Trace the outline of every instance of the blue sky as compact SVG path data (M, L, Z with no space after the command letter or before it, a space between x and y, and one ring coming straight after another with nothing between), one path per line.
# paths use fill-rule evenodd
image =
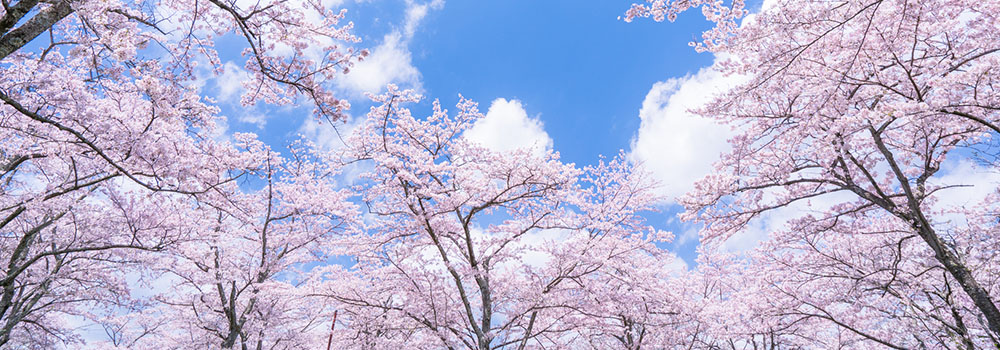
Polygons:
M424 95L452 105L459 93L486 106L496 98L516 99L521 101L529 115L540 119L565 160L580 163L591 163L598 154L614 154L619 149L627 149L639 125L638 109L653 83L692 72L712 62L711 54L699 54L686 45L708 24L696 16L684 17L688 21L669 25L648 21L626 22L616 19L631 3L614 1L451 1L429 11L409 44L413 66L420 72ZM406 3L389 1L348 5L349 12L366 44L379 43L387 22L396 22ZM365 16L376 14L375 20Z
M412 110L428 113L432 99L438 99L446 106L453 106L461 94L480 103L480 108L493 122L480 128L484 138L506 143L512 134L524 136L518 142L541 143L559 152L564 161L582 165L595 163L600 155L615 156L622 149L649 167L665 187L661 193L671 198L684 192L694 180L704 174L724 143L725 131L687 116L686 110L705 98L698 97L729 82L708 69L715 57L710 53L698 53L688 45L710 26L697 12L669 24L640 19L629 24L618 18L630 5L631 1L504 1L379 0L373 1L329 1L331 5L348 8L347 19L355 24L354 33L363 39L357 46L372 49L372 56L339 83L340 97L351 100L353 119L358 121L369 105L362 92L379 90L388 82L419 90L427 99ZM202 92L218 97L229 122L229 131L254 131L278 150L300 134L321 142L337 143L330 129L309 119L308 108L240 107L233 82L224 75L206 83ZM673 232L678 236L671 248L690 264L695 262L696 227L673 220L680 207L667 202L663 212L647 214L651 226ZM241 74L242 58L225 50L226 42L219 42L223 59L229 61L226 74Z
M413 40L414 64L424 75L424 86L429 96L451 99L459 93L485 104L499 97L520 100L529 114L543 121L555 147L568 162L591 163L597 154L614 154L620 149L626 149L639 124L637 113L643 99L653 83L674 76L682 76L712 62L711 55L695 53L686 43L700 32L693 22L675 26L642 21L629 24L616 18L629 3L610 1L453 1L428 17L425 31Z

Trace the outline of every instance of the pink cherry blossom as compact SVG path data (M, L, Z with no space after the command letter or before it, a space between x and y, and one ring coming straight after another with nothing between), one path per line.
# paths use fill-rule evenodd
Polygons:
M732 315L759 320L754 324L724 329L722 338L764 336L767 346L878 348L996 348L1000 330L996 255L996 203L993 197L958 207L940 204L964 182L941 172L948 164L972 162L969 150L985 146L1000 132L1000 100L995 89L1000 54L994 43L1000 33L997 2L957 1L766 1L762 10L735 24L745 14L743 2L653 1L633 6L627 18L652 17L658 21L697 6L716 27L706 32L698 48L728 56L721 68L729 74L744 74L751 78L699 111L702 116L722 121L739 130L729 152L683 201L686 218L704 223L703 243L713 246L750 228L754 221L782 208L799 208L787 225L771 232L759 248L744 258L713 260L735 265L729 271L709 274L705 278L736 279L741 287L720 288L721 302L740 300ZM996 171L989 154L982 166ZM992 194L996 185L980 190Z

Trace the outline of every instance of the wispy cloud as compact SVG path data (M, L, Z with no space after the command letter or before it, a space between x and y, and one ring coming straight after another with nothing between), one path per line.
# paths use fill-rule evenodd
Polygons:
M438 10L444 7L444 0L437 0L421 3L411 0L407 0L403 23L391 32L384 35L381 42L371 50L371 55L363 61L356 64L348 75L339 80L338 84L340 88L358 97L367 92L375 93L380 91L389 83L393 83L405 88L422 89L422 76L418 69L413 66L411 53L409 46L411 40L417 32L421 23L431 10Z

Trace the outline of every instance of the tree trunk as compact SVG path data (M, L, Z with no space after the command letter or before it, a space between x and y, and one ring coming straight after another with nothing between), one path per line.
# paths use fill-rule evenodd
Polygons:
M932 228L922 225L917 224L915 227L919 234L935 253L935 257L956 280L971 299L986 319L990 330L995 334L1000 336L1000 312L985 288L978 284L971 272L958 258L956 255L946 248L940 238Z
M15 52L41 34L48 30L55 24L73 12L68 0L63 0L46 8L28 20L21 26L0 37L0 60ZM32 2L27 2L24 4L29 4ZM22 5L19 1L18 5Z

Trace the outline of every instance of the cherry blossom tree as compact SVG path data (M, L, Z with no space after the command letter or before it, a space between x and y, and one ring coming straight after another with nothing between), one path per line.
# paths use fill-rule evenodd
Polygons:
M989 143L1000 131L1000 96L996 90L1000 50L995 44L1000 33L997 2L955 1L775 1L738 24L747 12L744 2L651 0L631 7L626 19L641 17L672 20L681 12L698 7L715 24L694 47L728 56L719 67L729 74L743 74L750 78L698 112L734 126L740 133L730 141L734 148L717 165L718 172L704 178L694 191L681 200L688 210L684 217L704 222L703 241L716 244L746 229L752 220L780 208L792 206L808 211L771 237L757 263L780 277L764 279L769 285L810 310L799 317L824 320L880 346L903 348L932 346L943 332L966 348L996 345L1000 330L998 268L996 256L997 209L994 195L978 203L950 204L945 199L964 182L945 179L940 169L973 157L970 149ZM910 330L931 325L927 333L905 339L879 327L902 323ZM867 305L856 314L843 313L843 304ZM886 297L906 307L887 310ZM851 320L858 315L872 316L873 320ZM995 183L980 192L996 193Z
M343 253L357 257L355 266L328 266L322 275L326 282L314 292L337 301L341 319L335 338L339 348L378 348L519 349L587 347L637 349L669 326L674 306L661 295L673 257L654 244L670 236L645 227L638 212L649 209L655 200L648 179L620 157L582 169L560 162L555 153L538 154L527 148L498 154L462 136L482 116L474 103L462 98L453 117L435 101L432 115L420 120L402 105L420 99L410 91L400 91L391 86L387 94L373 97L377 104L336 158L365 168L358 187L369 210L368 229L342 240Z
M76 81L64 79L74 74L67 68L40 71L28 66L13 66L3 71L11 77L3 82L16 85L32 78L46 83L27 90L18 103L11 98L3 110L2 151L4 162L2 200L2 258L5 266L0 303L0 341L41 339L45 341L72 340L62 329L58 314L72 314L84 302L94 301L97 295L118 296L123 285L116 267L136 259L122 250L160 250L184 236L179 219L187 200L179 197L201 196L207 200L220 197L219 186L239 176L239 170L249 168L252 163L228 144L188 137L185 133L189 123L208 131L214 127L210 121L198 121L211 111L191 96L172 103L164 100L142 101L126 91L97 98ZM157 104L177 103L168 108L157 109ZM131 112L149 113L145 118L137 118ZM26 106L37 103L39 107L30 109ZM53 119L64 114L70 117Z
M150 264L144 252L163 252L192 237L192 209L229 208L240 202L263 223L275 218L261 213L251 201L242 199L238 181L255 172L271 173L264 165L268 154L250 152L219 137L219 110L198 93L199 63L218 74L223 64L213 46L216 39L227 35L241 38L250 76L244 83L243 103L290 104L301 98L313 104L316 116L332 121L343 120L347 102L333 97L327 86L367 52L344 47L358 40L349 33L352 24L340 24L345 12L334 12L317 1L137 1L3 0L0 16L0 190L0 292L0 347L41 347L80 341L73 322L99 314L94 310L139 307L128 299L127 269ZM247 227L229 230L231 220L250 220L244 215L226 219L227 234L254 231Z
M311 266L327 262L334 247L330 236L349 230L358 208L346 200L353 193L339 188L333 178L339 171L316 159L311 147L294 147L289 159L281 158L265 146L248 139L253 146L248 152L263 155L265 160L259 175L265 184L260 190L239 192L227 197L229 205L203 205L188 212L196 220L191 226L193 237L173 245L148 266L170 285L153 298L156 306L142 311L146 314L128 316L113 328L120 331L110 338L129 348L186 349L193 348L243 348L292 349L315 348L323 334L310 332L326 325L322 308L312 302L302 285L308 280L303 273ZM150 317L163 323L154 330L144 326Z
M983 322L968 311L973 305L963 300L954 280L941 268L932 256L918 254L925 245L903 227L890 221L883 225L830 225L832 220L817 223L810 217L784 230L775 232L755 250L742 257L710 250L701 252L697 279L703 286L695 296L702 302L690 310L701 329L699 345L708 348L754 347L910 349L915 348L967 349L996 347Z

